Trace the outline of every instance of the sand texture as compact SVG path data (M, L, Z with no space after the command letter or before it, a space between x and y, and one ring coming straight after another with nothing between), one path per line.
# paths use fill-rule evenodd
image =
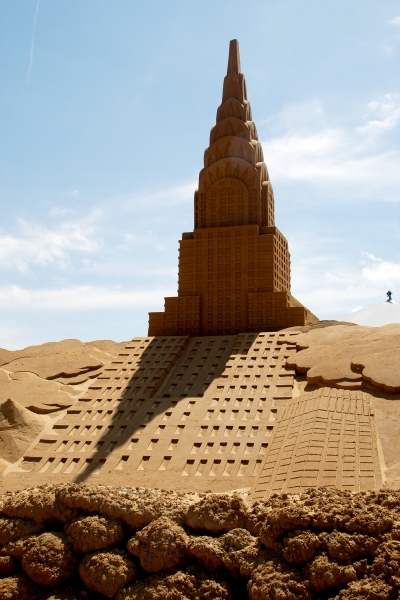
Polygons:
M236 494L179 494L143 488L117 489L109 487L68 484L29 489L0 496L0 597L4 600L64 600L114 598L118 600L203 600L266 600L270 598L317 600L325 598L395 600L400 590L400 492L390 491L352 493L335 490L310 489L299 495L275 495L266 501L249 504Z

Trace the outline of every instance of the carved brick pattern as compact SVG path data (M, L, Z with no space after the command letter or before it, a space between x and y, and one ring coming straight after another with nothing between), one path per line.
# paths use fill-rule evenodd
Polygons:
M74 480L80 477L99 482L109 471L120 475L125 485L153 485L186 489L208 489L223 490L253 486L258 477L279 412L279 405L291 398L294 372L284 367L287 358L295 349L295 344L280 343L285 334L264 333L214 337L139 338L130 343L119 357L89 389L87 394L70 408L64 417L54 425L53 434L43 435L35 448L25 455L21 467L35 480L57 481Z
M262 499L268 497L271 493L290 492L298 492L310 486L325 486L356 491L379 488L382 483L376 442L374 415L369 396L359 391L340 390L328 388L322 388L310 393L305 394L287 406L280 416L261 474L254 491L253 499Z

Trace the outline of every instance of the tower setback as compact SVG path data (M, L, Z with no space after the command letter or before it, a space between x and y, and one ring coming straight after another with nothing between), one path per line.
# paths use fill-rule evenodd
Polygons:
M241 71L238 40L231 40L229 50L228 67L223 86L222 102L217 111L216 124L210 132L210 144L204 154L204 166L199 175L199 184L194 196L194 231L181 235L179 256L178 297L165 297L165 311L149 313L149 335L179 335L202 336L236 334L240 332L276 331L288 327L315 323L318 319L292 296L290 290L290 257L287 240L274 225L274 195L247 97L245 78Z

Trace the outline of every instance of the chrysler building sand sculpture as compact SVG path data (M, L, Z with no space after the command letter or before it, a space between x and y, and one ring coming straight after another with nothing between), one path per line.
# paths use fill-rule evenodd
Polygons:
M247 97L245 79L240 70L239 46L235 39L230 44L227 74L224 80L222 102L217 111L216 124L210 132L210 145L204 154L204 169L200 172L198 189L195 193L194 204L195 228L193 233L184 233L180 244L178 297L165 298L165 313L150 312L149 335L188 335L193 336L214 335L229 335L246 332L276 331L290 326L310 324L318 320L290 294L290 257L287 240L274 225L274 195Z
M178 297L165 299L165 313L150 313L149 335L127 343L116 359L102 371L78 400L48 420L45 427L20 458L5 471L3 481L6 489L67 481L101 483L116 486L143 486L186 491L247 489L253 499L264 499L274 492L298 492L310 486L326 486L355 491L380 488L382 482L373 399L363 388L362 376L352 373L348 382L339 376L338 383L308 385L305 377L295 380L298 328L280 331L285 328L312 324L318 320L290 295L290 261L287 242L274 224L273 192L246 96L245 78L240 72L238 44L234 39L230 44L228 71L224 81L223 96L195 196L195 232L183 234L180 246ZM25 419L28 410L11 406Z

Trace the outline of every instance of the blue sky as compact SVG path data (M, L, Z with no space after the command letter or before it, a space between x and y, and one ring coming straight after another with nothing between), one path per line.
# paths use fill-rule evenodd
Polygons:
M288 239L292 258L292 293L321 318L336 318L356 308L383 301L389 287L400 300L400 3L389 0L265 0L246 3L235 0L56 0L0 0L0 206L0 347L13 348L66 338L123 340L147 333L147 311L163 309L163 296L176 294L178 242L182 232L193 230L193 193L221 95L230 39L238 38L249 97L275 194L276 224Z

